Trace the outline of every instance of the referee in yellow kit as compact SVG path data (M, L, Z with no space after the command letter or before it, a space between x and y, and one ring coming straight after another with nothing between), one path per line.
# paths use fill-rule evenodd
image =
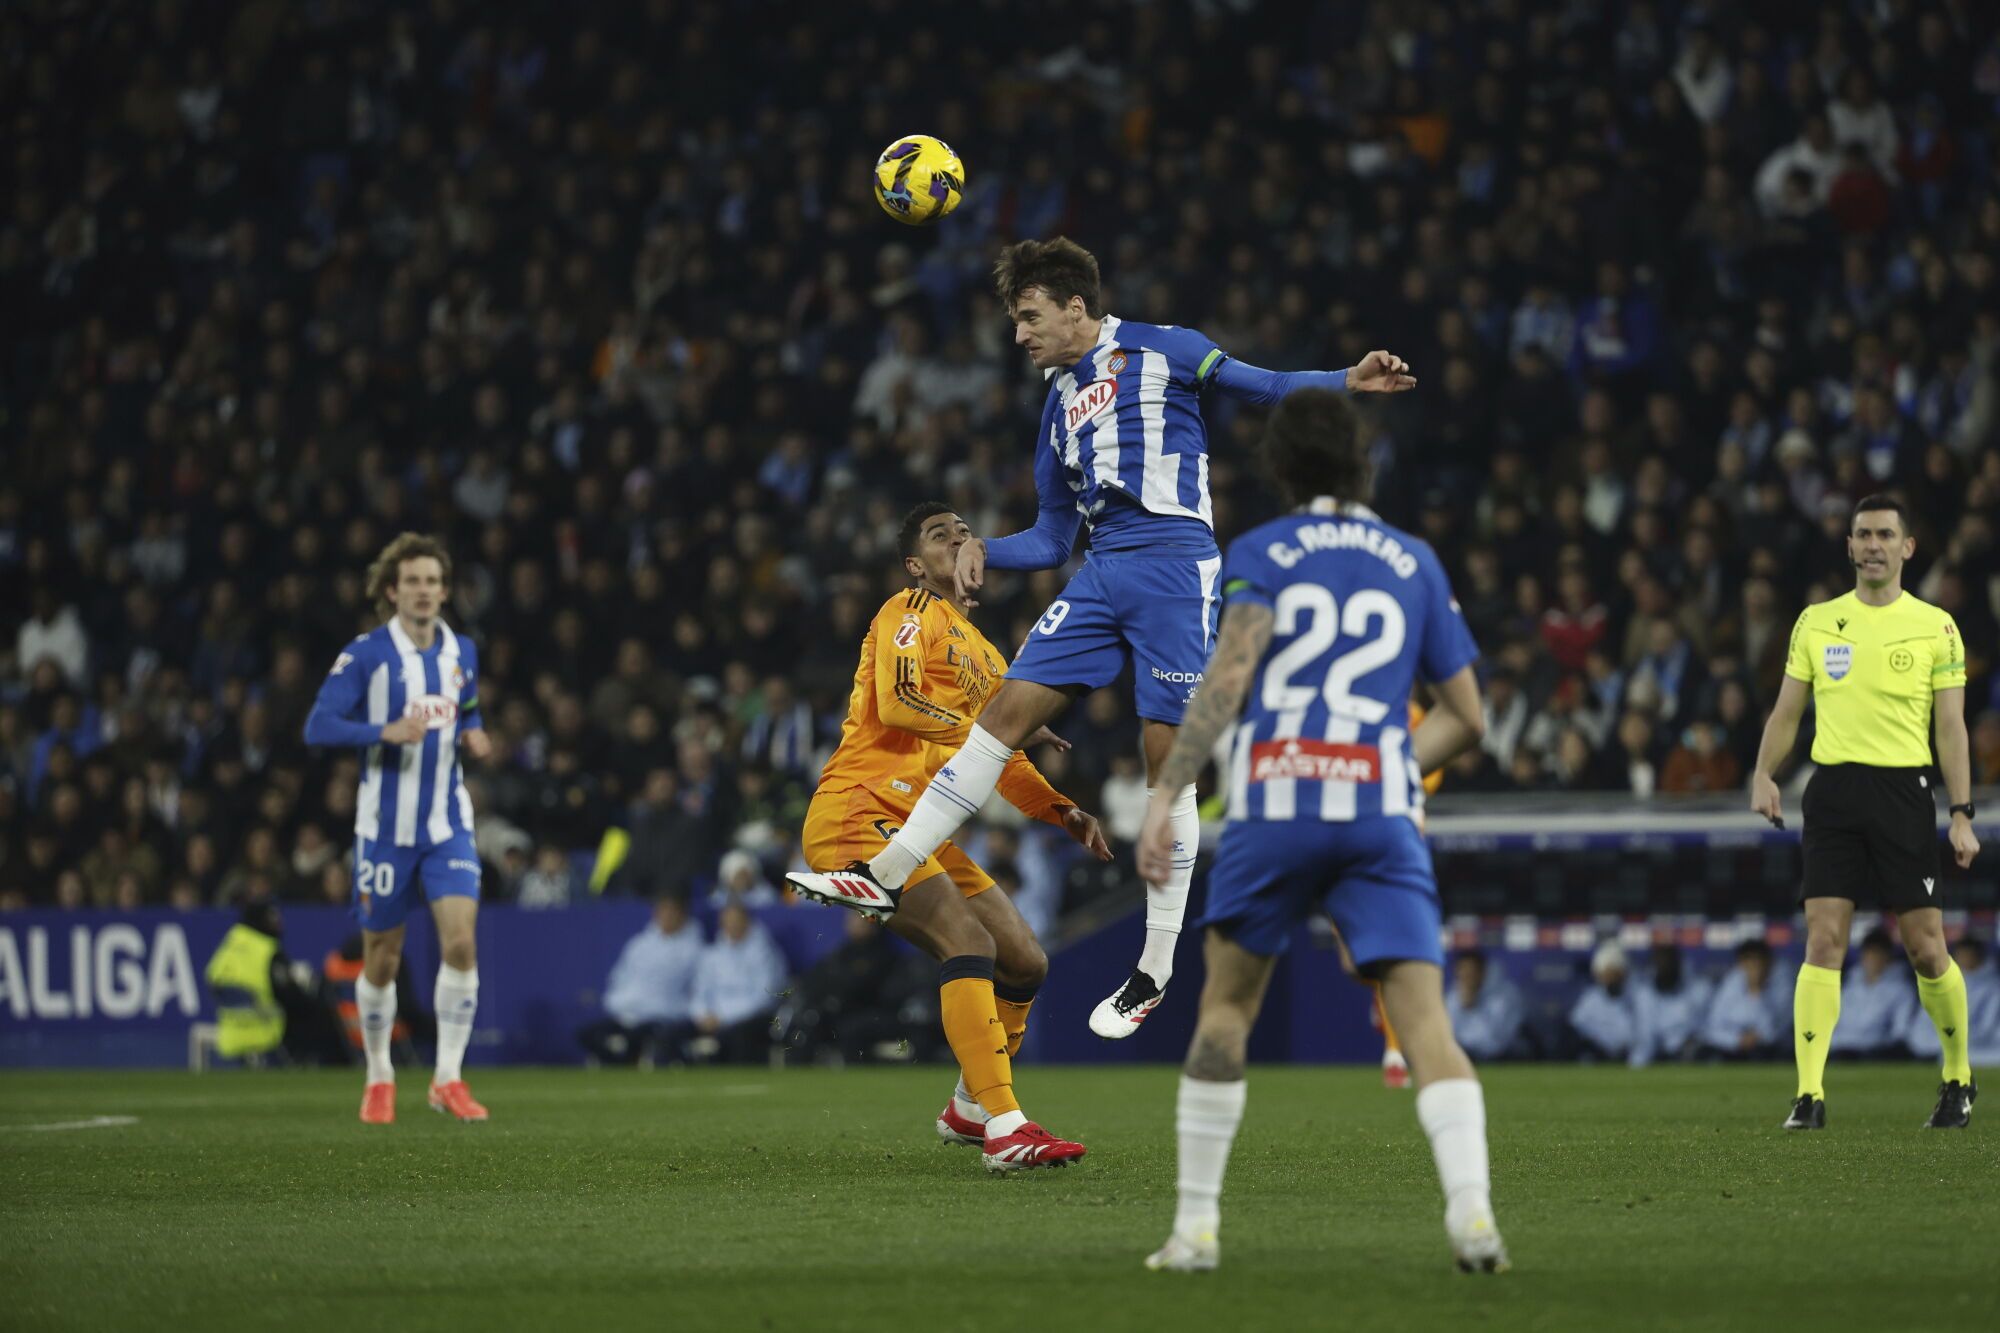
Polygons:
M1929 727L1951 804L1949 838L1958 866L1968 867L1977 853L1964 708L1966 668L1963 644L1950 615L1902 590L1902 572L1915 547L1903 503L1879 494L1859 501L1851 520L1847 551L1858 575L1855 591L1804 610L1793 628L1782 688L1764 731L1751 784L1751 809L1782 827L1781 797L1772 773L1791 751L1809 691L1816 705L1817 729L1810 757L1818 766L1803 795L1803 898L1808 948L1796 984L1793 1013L1798 1090L1786 1129L1824 1128L1823 1069L1840 1008L1841 976L1856 901L1872 897L1897 915L1903 942L1916 972L1921 1002L1939 1032L1943 1053L1942 1087L1926 1128L1965 1128L1977 1090L1968 1061L1967 1000L1963 977L1947 950L1938 898L1939 860Z

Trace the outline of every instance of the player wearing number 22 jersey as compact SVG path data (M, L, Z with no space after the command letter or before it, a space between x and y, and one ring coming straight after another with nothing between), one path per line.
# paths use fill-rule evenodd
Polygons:
M1477 649L1433 551L1356 504L1334 512L1294 514L1252 530L1230 545L1221 579L1223 604L1252 603L1272 608L1274 634L1229 746L1227 824L1212 871L1205 924L1223 926L1245 949L1264 954L1282 953L1297 922L1324 896L1358 967L1390 958L1441 961L1439 904L1431 860L1417 823L1425 792L1411 748L1410 694L1417 681L1443 682L1477 659Z
M1508 1265L1490 1207L1483 1096L1470 1062L1452 1036L1442 992L1441 909L1431 860L1421 835L1422 777L1477 743L1483 731L1473 642L1435 553L1360 505L1369 478L1360 426L1341 396L1310 390L1290 395L1271 417L1264 446L1266 467L1297 510L1236 538L1223 558L1221 619L1215 651L1166 762L1138 838L1140 873L1157 876L1171 861L1174 836L1168 790L1191 779L1218 748L1226 751L1228 819L1208 880L1204 958L1208 972L1178 1098L1179 1190L1173 1233L1147 1266L1176 1272L1212 1268L1219 1262L1220 1194L1228 1151L1244 1112L1249 1035L1277 961L1313 914L1330 914L1360 974L1380 982L1385 1018L1399 1031L1446 1197L1446 1230L1461 1268L1497 1273ZM1420 680L1435 688L1436 707L1413 727L1410 692Z

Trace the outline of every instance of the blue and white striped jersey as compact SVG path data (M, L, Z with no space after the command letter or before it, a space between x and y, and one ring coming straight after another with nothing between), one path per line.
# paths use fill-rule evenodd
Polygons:
M1154 550L1170 557L1215 553L1206 426L1201 411L1201 395L1209 390L1268 407L1299 387L1345 388L1346 371L1273 372L1235 361L1206 336L1192 329L1137 323L1106 315L1095 347L1073 366L1048 371L1049 390L1036 439L1035 470L1039 512L1035 528L989 541L986 561L998 570L1058 567L1070 558L1080 526L1089 523L1091 549L1105 551Z
M364 750L355 821L356 836L404 847L430 847L473 832L473 809L464 785L457 744L460 732L482 727L477 698L477 654L472 640L455 633L440 619L431 648L419 650L396 619L353 640L335 659L304 727L308 744L358 746ZM397 745L380 742L382 726L400 717L421 717L429 728L421 744Z
M1198 402L1202 381L1223 355L1212 341L1194 330L1126 322L1106 315L1098 345L1077 365L1052 373L1038 446L1038 468L1059 464L1078 511L1090 524L1096 549L1127 549L1161 536L1184 541L1213 540L1206 433ZM1201 523L1207 533L1188 529L1187 519ZM1132 502L1112 505L1114 495Z
M1273 638L1256 671L1230 750L1228 818L1232 821L1349 821L1414 816L1423 803L1422 784L1409 743L1410 696L1416 681L1443 682L1477 659L1478 652L1433 549L1357 505L1334 511L1323 501L1324 512L1299 512L1255 528L1229 545L1222 572L1224 603L1253 602L1274 609Z

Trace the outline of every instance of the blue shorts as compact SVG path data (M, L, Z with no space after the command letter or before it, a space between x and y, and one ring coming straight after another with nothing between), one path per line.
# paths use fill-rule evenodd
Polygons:
M481 866L470 834L460 834L446 842L427 847L401 847L378 840L357 837L354 864L354 912L364 931L390 931L404 924L416 900L416 885L421 881L426 901L452 896L480 897Z
M1134 671L1136 711L1141 718L1178 725L1204 670L1218 624L1220 555L1171 554L1143 551L1093 552L1036 624L1008 671L1007 677L1057 688L1080 686L1093 690L1114 682L1129 661Z
M1320 907L1333 918L1357 966L1396 960L1428 961L1442 966L1441 909L1430 851L1414 822L1398 815L1345 823L1329 823L1316 820L1231 822L1222 837L1208 878L1207 909L1200 924L1213 927L1242 948L1267 957L1285 952L1297 927Z

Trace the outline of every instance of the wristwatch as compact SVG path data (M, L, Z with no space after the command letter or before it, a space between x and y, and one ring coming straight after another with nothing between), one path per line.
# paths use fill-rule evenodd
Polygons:
M1976 819L1976 806L1970 801L1949 806L1949 814L1955 816L1962 813L1969 821Z

